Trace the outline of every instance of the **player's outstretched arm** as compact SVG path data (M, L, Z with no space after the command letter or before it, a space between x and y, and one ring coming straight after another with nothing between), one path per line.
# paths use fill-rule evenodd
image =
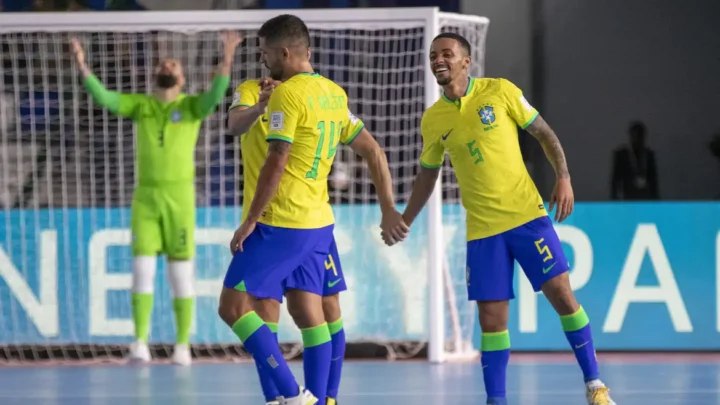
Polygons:
M421 165L420 170L415 179L409 200L403 215L405 222L409 225L411 225L422 210L432 194L440 172L440 168L432 168Z
M197 118L203 119L213 113L218 105L222 102L230 82L230 73L236 49L243 40L243 37L234 31L224 31L221 36L224 47L224 56L222 61L214 78L210 89L193 98L191 101L193 110Z
M557 210L555 216L556 221L561 222L570 215L574 207L574 197L570 180L570 176L565 155L563 149L557 136L547 123L542 116L538 115L526 129L529 133L539 141L544 151L546 156L554 168L556 176L556 184L553 191L550 202L550 210L552 211L557 203Z
M376 189L382 213L382 217L381 228L383 233L383 237L388 244L393 244L404 240L407 236L409 228L405 223L402 216L396 209L391 176L386 156L383 150L367 129L363 128L355 137L349 145L353 151L366 160L371 177Z
M120 106L120 94L116 92L108 91L101 82L92 72L87 65L85 57L85 53L80 43L77 38L71 38L71 51L78 68L83 76L85 87L92 97L94 101L98 104L114 113L118 113Z
M231 106L228 118L228 131L233 135L239 136L247 132L260 116L264 114L271 94L274 88L281 83L268 78L262 78L257 81L261 89L259 94L254 97L258 97L257 102L251 105L250 101L243 103L242 100L238 100L238 104ZM242 87L246 84L243 84L239 87Z

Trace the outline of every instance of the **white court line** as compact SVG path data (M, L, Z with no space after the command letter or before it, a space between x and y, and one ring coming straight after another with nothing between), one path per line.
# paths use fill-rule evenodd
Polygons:
M246 391L230 392L208 392L190 391L186 392L180 391L171 393L165 392L149 394L115 393L91 393L83 394L61 393L38 393L16 394L10 393L6 394L0 393L0 399L78 399L82 398L97 399L130 398L165 398L189 395L201 397L228 398L243 397L247 398L260 396L260 393L250 393ZM343 393L343 397L429 397L463 397L485 395L485 391L442 392L438 391L423 392L417 391L392 391L366 392ZM640 395L658 396L663 395L683 395L687 396L700 395L713 395L720 394L720 389L694 389L692 390L613 390L613 394L617 396ZM525 390L523 391L507 391L507 395L524 397L529 396L575 396L583 390L551 390L533 391Z

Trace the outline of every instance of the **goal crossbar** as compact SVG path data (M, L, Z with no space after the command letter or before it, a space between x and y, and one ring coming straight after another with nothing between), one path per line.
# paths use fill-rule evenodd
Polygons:
M440 12L435 6L421 8L398 8L348 9L274 10L189 11L109 12L105 13L89 12L63 13L16 13L0 14L0 33L23 32L141 32L151 30L160 30L184 32L205 31L215 31L225 29L257 29L260 21L264 21L284 13L290 13L302 18L310 29L319 30L330 30L355 28L366 30L391 28L396 29L412 28L424 23L429 27L436 24L438 18L447 17L468 22L486 24L490 21L484 17Z

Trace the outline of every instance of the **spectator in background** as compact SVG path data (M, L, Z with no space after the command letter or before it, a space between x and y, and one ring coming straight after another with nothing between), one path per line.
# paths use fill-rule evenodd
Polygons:
M647 129L641 121L632 122L629 129L630 144L614 150L611 179L611 200L659 200L659 193L656 162L654 152L646 147Z

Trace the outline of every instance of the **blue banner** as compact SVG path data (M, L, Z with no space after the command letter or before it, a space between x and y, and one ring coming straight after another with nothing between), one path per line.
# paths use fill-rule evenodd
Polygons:
M564 224L556 226L571 264L571 279L578 298L590 317L598 350L696 350L720 348L719 280L720 264L720 205L713 203L666 203L660 204L578 204L573 215ZM129 213L128 209L51 209L7 211L0 216L0 344L101 343L130 342L133 334L129 302L132 263L130 251ZM376 206L336 206L336 236L344 271L350 290L341 296L348 340L424 340L427 335L427 222L423 216L413 227L411 239L391 249L383 245L379 235L380 212ZM199 343L236 342L235 336L217 317L217 299L230 255L227 246L240 216L240 208L198 208L196 270L198 301L192 341ZM558 317L542 295L534 294L521 272L516 273L516 298L512 304L510 327L513 348L523 350L565 350L567 346ZM450 296L465 337L477 342L479 336L474 305L465 300L465 240L464 217L461 207L450 205L444 207L444 237L448 266L455 296ZM156 279L156 293L151 340L172 342L174 338L172 307L163 264L160 259ZM280 339L299 341L299 333L285 314L280 327Z

